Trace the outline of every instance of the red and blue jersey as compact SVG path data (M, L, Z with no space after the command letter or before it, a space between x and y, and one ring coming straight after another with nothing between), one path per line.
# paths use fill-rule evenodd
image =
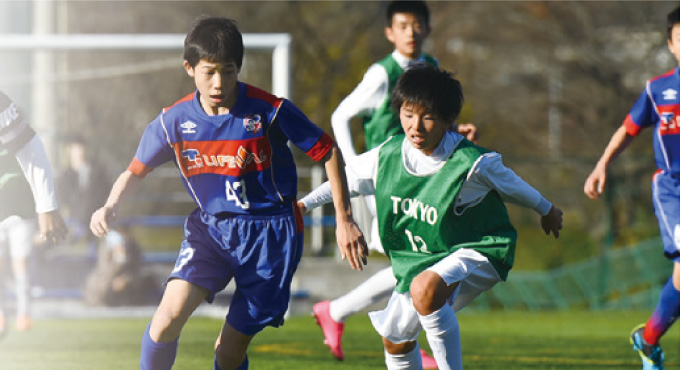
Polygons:
M134 158L128 169L137 176L144 176L154 168L168 161L174 161L178 167L187 190L201 209L210 215L231 214L277 214L290 207L290 203L295 200L297 191L297 174L293 156L288 145L289 141L316 161L322 159L334 145L333 140L311 121L290 101L272 95L258 88L239 82L237 101L228 114L210 116L203 111L197 91L178 101L172 107L164 109L147 127L142 137Z
M674 69L662 75L656 77L648 81L646 87L634 105L624 121L627 133L632 136L637 136L643 128L654 127L654 133L653 144L655 160L658 169L673 175L680 175L680 72L679 68Z

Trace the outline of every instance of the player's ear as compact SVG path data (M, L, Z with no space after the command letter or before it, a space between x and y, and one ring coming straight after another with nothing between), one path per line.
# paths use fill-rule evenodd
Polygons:
M394 35L393 31L391 27L385 27L384 31L385 33L386 38L392 43L394 43L395 42Z
M188 61L184 60L183 65L188 75L193 78L195 76L194 69L190 64Z

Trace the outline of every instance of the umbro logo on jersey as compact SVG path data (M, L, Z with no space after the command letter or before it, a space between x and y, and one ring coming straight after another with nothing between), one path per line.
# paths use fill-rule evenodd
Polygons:
M677 96L677 91L673 89L669 88L670 89L667 89L662 92L664 100L675 100Z
M243 119L243 123L244 127L248 132L257 133L261 130L262 127L261 116L256 114L255 115L251 115L247 116Z
M195 127L196 129L197 125L191 121L186 121L180 125L184 130L183 129L182 133L191 134L196 133Z

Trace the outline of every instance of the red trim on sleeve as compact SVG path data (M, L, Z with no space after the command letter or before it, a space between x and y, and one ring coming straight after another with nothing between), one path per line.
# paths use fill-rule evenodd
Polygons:
M640 132L643 129L633 121L630 114L628 114L625 119L623 123L626 129L627 134L631 136L637 136Z
M293 203L294 212L295 214L296 224L298 231L298 233L302 233L304 229L304 223L303 216L300 211L299 207L297 205L297 198Z
M155 168L147 166L140 161L135 157L130 164L127 169L128 170L135 175L139 177L143 178Z
M257 87L247 84L246 85L246 97L262 100L273 106L273 107L278 108L281 106L283 99L276 96Z
M163 108L163 112L165 113L166 112L170 109L179 104L184 102L191 101L193 98L195 94L195 92L192 92L181 99L175 102L172 106Z
M324 133L314 146L305 153L315 161L319 161L324 158L329 151L335 146L335 142L328 134Z

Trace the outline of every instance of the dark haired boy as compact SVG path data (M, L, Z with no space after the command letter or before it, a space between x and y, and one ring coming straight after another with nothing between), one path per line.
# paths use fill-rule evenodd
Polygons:
M4 265L9 267L4 258L10 259L16 290L16 329L20 332L30 329L32 325L30 317L30 292L29 257L34 243L36 215L39 235L42 242L57 243L63 240L67 232L67 227L58 209L51 167L43 142L30 125L22 110L6 95L0 91L0 318L0 337L6 333Z
M393 108L398 112L404 134L393 136L378 147L357 157L346 160L350 195L375 194L379 236L392 265L397 283L385 310L370 313L374 327L383 338L387 369L421 369L421 358L416 338L423 329L440 369L462 369L460 335L456 313L480 294L506 278L514 262L516 232L510 222L504 202L511 202L534 210L541 215L541 226L547 235L552 232L557 238L562 227L562 211L544 198L540 193L503 165L500 154L481 148L449 129L459 114L463 100L461 84L447 72L427 64L419 64L410 68L401 76L392 94ZM321 185L298 203L303 211L330 201L329 185Z
M435 58L422 52L423 43L431 32L429 8L424 1L391 1L386 5L384 35L394 46L394 51L383 59L370 66L362 80L348 96L337 107L331 118L332 126L337 143L346 159L357 155L353 145L353 136L350 130L350 120L356 116L362 118L366 150L373 149L389 137L403 132L397 115L391 108L391 93L397 80L412 63L424 62L437 66L438 62ZM320 302L313 307L313 312L323 332L326 344L335 358L342 361L344 355L341 344L345 320L350 316L387 297L393 289L396 282L389 266L372 276L359 286L343 296L333 300ZM364 205L360 203L363 199L356 199L354 205L360 204L369 214L371 233L369 248L380 253L384 253L377 234L377 225L375 219L375 203L372 196L366 196ZM457 125L458 130L472 140L476 138L476 127L471 124ZM425 369L437 369L435 361L423 351L423 363Z
M242 36L234 21L224 18L203 18L198 20L187 34L184 50L184 69L194 80L197 90L164 110L147 126L132 162L116 181L105 205L92 215L91 229L98 237L106 234L120 204L137 186L145 175L162 163L173 161L178 167L182 181L198 206L185 221L185 237L162 299L143 337L140 364L142 370L170 370L175 360L180 332L191 314L203 300L211 301L233 278L237 288L215 347L214 370L248 369L247 347L254 336L267 326L280 327L288 306L291 280L302 255L302 220L296 204L297 180L295 164L287 142L291 142L314 160L324 162L336 205L338 243L343 257L348 259L352 268L361 269L366 262L367 249L361 233L352 218L342 158L332 139L313 123L289 101L238 81L244 50Z
M659 344L660 339L672 325L680 314L680 187L677 180L680 176L680 95L680 67L676 67L670 71L648 81L645 88L625 119L623 123L612 136L601 157L584 184L584 192L590 199L596 199L603 193L607 178L607 169L612 160L625 150L633 139L644 129L650 127L654 128L653 145L657 170L652 179L653 202L656 216L658 220L664 248L664 255L673 262L673 272L661 291L659 301L652 315L647 322L634 328L630 339L634 350L638 352L642 360L644 370L663 370L664 354ZM680 65L680 6L667 15L667 46Z

